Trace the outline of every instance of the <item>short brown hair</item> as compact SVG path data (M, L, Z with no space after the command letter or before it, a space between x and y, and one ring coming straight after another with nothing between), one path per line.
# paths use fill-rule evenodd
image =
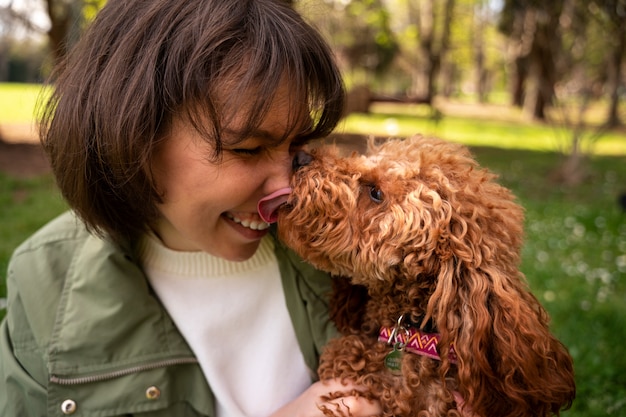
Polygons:
M40 136L64 197L92 231L109 234L114 238L131 238L144 231L158 216L157 205L161 199L150 174L150 161L156 146L163 137L175 114L185 113L199 131L203 129L201 120L209 121L211 131L200 132L213 142L217 151L221 149L219 129L223 108L215 95L228 84L228 97L248 101L250 129L260 124L281 81L286 77L295 100L312 119L311 129L304 136L321 137L330 133L339 121L343 109L344 91L340 75L328 46L315 29L309 25L283 0L109 0L77 45L53 74L55 91L43 109Z

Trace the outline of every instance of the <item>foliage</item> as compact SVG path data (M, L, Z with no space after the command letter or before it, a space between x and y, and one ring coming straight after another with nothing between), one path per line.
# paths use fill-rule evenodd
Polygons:
M0 45L0 55L2 55L2 49L7 48L6 52L6 57L5 68L0 68L0 73L4 72L4 78L10 82L39 82L45 77L48 70L47 53L47 48L45 44L29 39L22 39L20 40L15 40L9 44Z
M381 76L388 70L397 51L397 42L395 34L390 30L390 12L382 5L381 0L344 1L327 0L317 3L314 8L307 2L298 5L299 11L316 23L319 28L325 33L327 39L335 51L345 71L352 73L353 77L358 78L358 83L369 82Z
M106 4L106 0L82 0L83 4L82 13L82 18L83 26L88 25L94 19L101 8Z
M591 89L595 97L610 96L613 103L605 117L608 124L616 127L621 121L617 110L624 81L622 65L626 52L626 26L622 24L624 19L624 0L561 0L549 2L537 0L455 0L451 19L447 20L441 6L449 2L426 0L327 0L319 2L299 0L291 2L323 31L336 50L350 86L367 83L378 94L415 94L424 91L440 91L447 96L472 91L480 93L481 101L492 88L511 88L511 102L524 106L537 117L544 118L554 96L554 88L560 88L574 95L585 94ZM53 50L63 55L65 45L72 45L85 25L90 22L107 0L68 0L56 3L51 16L52 28L48 33ZM28 27L33 26L28 13L0 6L0 18L18 20ZM420 23L428 15L427 10L431 5L434 10L432 24L435 30L431 43L420 29ZM438 47L439 34L449 27L451 35L447 52ZM0 79L6 79L6 72L0 68ZM65 31L66 42L62 42L60 32ZM50 0L29 0L47 4ZM425 45L433 43L429 54ZM426 69L440 67L436 72Z

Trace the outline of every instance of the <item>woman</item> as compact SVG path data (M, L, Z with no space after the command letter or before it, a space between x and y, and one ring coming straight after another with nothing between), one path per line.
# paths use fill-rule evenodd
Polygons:
M257 215L257 201L287 192L294 156L307 141L328 134L340 119L344 94L340 77L326 43L288 5L278 0L109 0L83 38L55 73L55 91L44 110L41 137L60 188L72 211L50 222L15 251L8 270L8 309L0 344L0 412L1 416L82 415L218 416L321 415L324 407L366 416L380 413L379 405L351 395L328 403L321 396L346 387L341 381L314 382L319 351L335 331L328 320L326 298L330 278L304 264L272 237L271 228Z

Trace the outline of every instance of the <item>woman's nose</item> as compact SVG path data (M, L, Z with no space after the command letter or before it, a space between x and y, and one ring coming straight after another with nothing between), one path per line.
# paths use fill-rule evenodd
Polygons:
M271 192L288 186L292 175L294 162L294 154L285 149L285 150L275 152L271 154L271 157L266 159L265 173L266 191Z
M297 171L298 169L311 163L312 159L313 159L311 155L308 153L304 151L298 151L295 155L292 162L292 167L293 171Z

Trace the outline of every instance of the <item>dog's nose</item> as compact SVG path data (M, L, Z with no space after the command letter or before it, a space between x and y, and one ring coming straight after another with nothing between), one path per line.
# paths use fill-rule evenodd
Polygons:
M292 162L292 167L293 171L297 171L300 168L309 164L310 164L313 159L313 157L308 153L304 151L298 151L295 155Z

